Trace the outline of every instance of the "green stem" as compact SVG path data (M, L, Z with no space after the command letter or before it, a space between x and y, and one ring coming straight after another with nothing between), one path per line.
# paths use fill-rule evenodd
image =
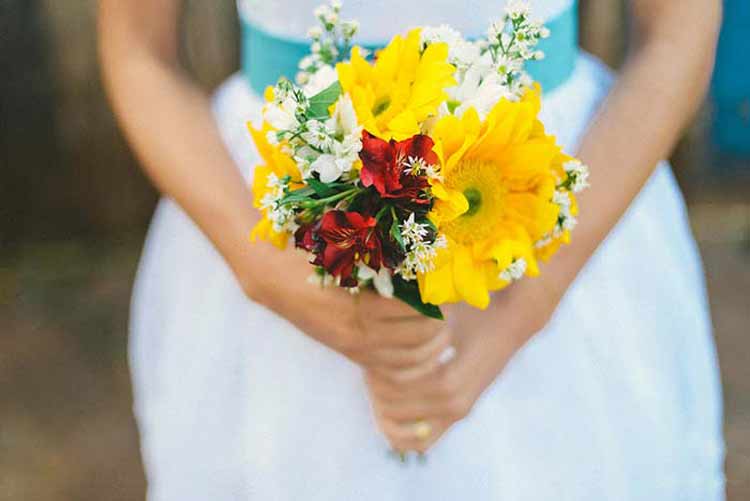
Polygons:
M360 188L356 187L351 189L350 189L322 199L314 200L307 200L299 203L300 207L305 208L313 208L318 207L322 205L327 205L333 203L351 196L354 196L362 191Z

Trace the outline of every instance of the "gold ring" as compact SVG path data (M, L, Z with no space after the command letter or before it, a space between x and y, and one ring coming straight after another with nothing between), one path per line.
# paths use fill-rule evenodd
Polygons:
M414 423L413 427L414 433L416 438L423 441L427 439L431 436L432 432L432 426L428 421L421 420Z

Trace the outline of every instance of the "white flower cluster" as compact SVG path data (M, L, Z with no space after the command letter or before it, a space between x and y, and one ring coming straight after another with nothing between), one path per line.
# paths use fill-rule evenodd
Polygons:
M314 173L318 173L320 180L325 183L333 182L352 172L352 167L358 159L362 146L361 136L362 128L358 123L351 98L347 95L342 95L337 102L332 116L325 121L311 120L304 124L307 131L302 133L298 140L305 143L295 152L294 158L304 177L309 177Z
M507 282L512 282L521 279L524 275L527 268L527 264L526 260L522 258L518 258L513 260L511 264L504 270L499 274L499 278Z
M425 176L429 179L435 181L442 182L443 178L440 172L440 166L429 164L421 157L408 156L408 157L401 160L401 164L404 170L403 171L405 174L417 176Z
M446 25L422 28L421 37L423 49L432 43L443 42L449 46L449 62L458 68L455 75L458 85L447 90L451 99L440 110L441 115L452 113L460 117L468 108L474 108L482 120L501 98L517 101L532 81L524 69L525 61L543 59L543 53L535 49L539 40L549 36L549 30L531 19L529 3L525 1L514 0L508 5L504 17L490 26L486 39L478 40L474 42L465 40L459 32Z
M309 106L308 96L299 88L295 86L288 80L283 78L278 81L273 91L274 96L273 101L269 103L265 106L263 114L264 120L270 124L276 131L269 133L267 139L272 144L276 144L294 131L298 129Z
M563 163L563 168L567 175L567 178L564 183L569 189L575 193L577 193L588 187L589 187L588 177L589 173L588 167L577 160L571 160Z
M338 99L333 114L327 120L308 119L309 102L307 93L287 80L281 80L274 89L274 100L264 108L264 118L275 130L269 132L267 138L271 144L277 144L281 141L285 141L285 147L294 159L304 178L308 178L317 172L322 182L329 183L338 180L343 175L350 173L362 147L361 139L362 127L358 124L352 101L348 95L343 95Z
M543 59L544 53L535 49L540 39L549 37L550 31L541 23L532 19L530 5L528 0L513 0L506 6L506 14L502 20L491 24L487 34L488 50L492 57L495 68L505 85L515 94L519 94L531 81L529 77L524 70L525 61Z
M460 70L466 69L479 59L481 55L481 45L476 43L465 40L461 33L447 25L443 25L436 27L426 27L421 30L421 42L423 50L429 45L435 43L447 43L449 50L448 61Z
M371 280L373 285L378 293L382 296L388 298L392 298L394 293L394 289L392 281L392 276L390 270L386 267L382 265L378 271L376 271L360 261L357 266L357 278L360 283L369 281ZM359 290L359 286L353 289Z
M559 208L558 218L555 226L551 233L550 233L535 243L535 248L541 248L546 246L559 237L566 231L572 231L577 224L577 220L571 213L572 204L570 191L558 187L553 195L553 201Z
M557 189L553 195L553 203L557 205L559 209L558 221L556 226L553 231L553 235L556 236L567 230L569 231L574 229L577 223L577 219L572 215L571 211L572 203L569 190Z
M407 251L406 256L400 266L396 271L406 280L412 280L416 279L418 273L425 273L433 270L435 265L434 260L437 255L437 250L447 246L447 241L444 235L438 235L433 242L426 241L426 237L430 234L429 225L416 222L414 213L412 213L406 221L404 221L400 228L401 237Z
M268 174L266 179L269 190L260 201L261 209L266 211L269 220L272 222L274 231L279 232L293 232L297 229L297 225L294 221L294 213L292 209L279 203L286 193L289 185L289 178L284 178L280 179L274 172Z
M313 273L307 277L307 283L319 286L323 288L333 285L339 286L340 281L340 277L335 277L329 274L321 267L317 267ZM314 259L314 256L310 257Z
M554 239L558 237L564 232L573 230L577 224L577 220L572 213L572 206L571 193L578 193L589 187L588 178L589 174L588 167L584 164L577 160L571 160L563 163L563 168L566 174L566 178L559 182L552 200L559 208L559 213L556 225L552 232L537 242L535 246L539 248L546 246Z
M333 0L327 5L320 5L314 10L314 14L319 24L308 29L308 35L311 40L311 54L301 59L298 66L300 71L297 76L297 81L300 85L316 87L320 86L319 80L325 80L331 73L335 74L334 64L347 56L353 40L359 28L359 22L351 20L340 20L341 2L338 0ZM323 90L328 85L324 85L317 90Z

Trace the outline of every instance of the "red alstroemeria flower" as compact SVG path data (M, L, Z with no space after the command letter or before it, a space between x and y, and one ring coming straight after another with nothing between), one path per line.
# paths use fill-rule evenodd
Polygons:
M419 204L429 204L429 199L420 196L429 185L427 177L421 173L406 173L406 167L416 160L420 160L427 165L437 165L438 161L437 155L432 151L434 144L433 140L428 136L419 134L403 141L397 142L393 139L387 142L363 130L363 146L359 156L363 164L360 177L364 187L374 186L382 198L406 199Z
M320 225L319 221L314 223L301 225L294 233L296 247L303 249L309 252L316 253L316 250L320 245L319 239L316 239L316 232Z
M357 285L356 279L352 276L355 264L359 262L363 262L377 271L382 265L382 252L381 241L376 228L377 221L374 217L361 215L355 212L346 212L339 210L332 210L325 213L317 226L300 229L298 239L298 246L314 252L317 258L312 263L324 268L327 272L334 276L341 277L341 285L345 287L353 287Z

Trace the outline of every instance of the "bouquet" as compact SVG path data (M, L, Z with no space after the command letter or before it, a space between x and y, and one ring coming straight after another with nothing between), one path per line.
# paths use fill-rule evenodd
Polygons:
M250 238L270 241L282 249L291 240L310 255L316 284L334 284L356 292L362 287L374 287L380 295L399 298L426 315L441 319L440 304L464 301L482 310L490 304L490 293L524 277L539 274L538 260L548 260L569 237L578 215L575 194L587 186L587 169L581 162L564 153L539 119L541 89L524 70L524 62L544 57L534 46L550 32L532 19L527 2L512 1L500 20L491 24L484 39L468 40L449 26L416 28L403 35L397 35L381 50L369 50L352 44L359 24L340 19L340 3L335 1L314 10L319 25L310 29L310 55L300 60L296 84L283 78L266 92L262 127L249 129L264 163L256 167L253 185L254 204L263 213Z

